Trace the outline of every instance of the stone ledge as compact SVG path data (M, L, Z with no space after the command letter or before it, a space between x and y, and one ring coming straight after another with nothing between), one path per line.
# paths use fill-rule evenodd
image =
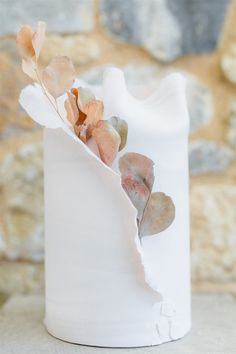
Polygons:
M26 296L22 295L13 296L4 304L0 312L0 354L68 354L88 354L92 353L115 354L127 353L127 351L131 354L139 353L178 354L235 354L236 343L235 330L236 306L236 301L234 297L229 295L203 294L195 295L193 297L193 328L190 334L183 339L178 341L159 346L145 348L123 349L99 348L75 345L60 341L50 336L46 331L43 325L44 299L40 296L30 295Z

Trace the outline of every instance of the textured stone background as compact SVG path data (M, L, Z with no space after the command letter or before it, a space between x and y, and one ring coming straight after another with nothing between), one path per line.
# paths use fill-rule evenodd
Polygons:
M41 59L41 64L46 64L53 55L69 55L74 62L79 75L92 83L99 83L103 69L108 64L116 64L124 69L128 82L139 83L157 81L168 72L178 70L186 74L188 85L187 95L191 120L191 129L189 153L191 180L191 226L192 248L192 276L195 289L224 289L236 293L236 125L236 1L224 0L96 0L40 0L26 0L22 2L15 0L0 0L0 202L0 293L7 294L14 292L27 293L38 293L43 291L43 180L42 157L42 130L28 118L18 105L19 90L27 83L27 78L21 73L19 56L15 43L15 34L21 24L26 23L34 24L39 19L46 21L48 25L48 33Z

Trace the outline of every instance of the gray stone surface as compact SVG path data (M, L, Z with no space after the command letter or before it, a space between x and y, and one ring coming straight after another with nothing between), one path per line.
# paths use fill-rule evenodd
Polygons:
M222 29L227 11L232 0L167 0L168 7L169 9L177 19L180 26L182 35L182 54L211 52L216 48Z
M50 336L46 331L43 325L44 301L42 297L38 296L15 296L11 298L4 304L0 313L0 354L83 354L101 353L104 354L124 354L128 353L133 354L193 354L236 354L236 348L235 324L236 312L236 301L231 295L193 295L193 328L190 334L180 340L159 346L142 348L124 349L99 348L75 345L60 341Z
M230 164L234 160L235 156L234 152L228 147L223 145L218 144L217 142L204 140L198 140L190 143L189 148L189 166L191 175L198 175L208 173L216 173L223 172Z
M181 52L181 34L179 24L167 7L165 1L153 0L144 1L140 0L131 0L127 1L119 0L101 0L101 15L102 21L106 29L116 37L129 43L140 45L148 50L156 58L164 62L168 62L175 59Z
M52 1L44 0L24 0L23 2L15 0L0 0L0 35L16 33L22 24L27 23L34 25L39 20L47 21L48 31L65 32L88 32L92 30L94 26L94 0L50 0Z
M187 79L186 93L188 106L190 117L190 129L192 133L210 122L213 115L213 101L211 92L205 85L187 72L182 72ZM176 70L170 68L167 70L159 65L139 65L130 64L121 68L124 72L126 80L128 86L137 85L149 85L155 89L159 80L168 74ZM104 70L107 65L105 66L99 66L92 69L80 76L82 79L91 84L101 84Z
M190 118L190 132L194 132L201 128L209 123L213 116L214 111L213 106L213 99L211 91L201 82L191 75L185 73L187 80L186 91L187 101Z
M146 1L138 0L131 0L127 1L119 0L101 0L101 6L102 22L107 30L116 37L129 43L140 45L149 51L156 58L164 62L169 62L181 55L191 53L196 53L211 52L216 48L221 32L228 6L231 0L218 0L214 1L210 0L206 1L202 0L150 0Z

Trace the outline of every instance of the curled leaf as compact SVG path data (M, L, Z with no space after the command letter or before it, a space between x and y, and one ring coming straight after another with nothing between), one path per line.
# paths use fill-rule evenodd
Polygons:
M47 67L43 70L42 75L42 80L45 87L50 94L55 98L56 98L62 95L71 88L75 79L75 70L72 61L68 57L64 56L58 56L53 58Z
M16 40L18 48L19 48L23 58L28 60L31 59L35 61L36 64L43 45L45 35L46 25L43 21L39 21L37 25L37 29L34 33L32 29L29 25L23 25L17 34Z
M77 106L77 101L76 97L72 92L68 91L67 93L68 97L65 101L64 103L65 109L67 113L67 117L68 121L72 124L73 128L79 118L79 110Z
M127 153L121 157L119 161L119 168L121 173L121 177L122 185L138 212L137 219L141 221L143 214L143 212L148 200L153 186L154 180L153 161L145 156L137 153Z
M149 235L153 235L165 230L173 221L175 217L175 207L171 198L163 193L159 192L154 192L156 193L152 193L150 197L144 212L142 220L139 226L139 234L141 237Z
M37 29L35 33L33 34L32 39L32 45L34 49L36 59L37 61L40 54L43 44L45 36L46 26L45 22L41 21L39 21L37 25Z
M118 117L114 116L107 121L116 129L116 130L119 134L121 139L120 148L119 146L119 151L121 151L125 146L127 141L128 127L127 123L123 120Z
M28 25L23 25L17 34L16 40L18 48L19 48L23 58L33 58L35 55L35 51L32 44L33 32L30 26Z
M80 108L83 112L83 108L91 101L92 101L96 100L95 96L91 90L89 88L79 87L78 90L78 95L77 97L79 109Z
M79 112L79 116L77 121L76 124L79 125L83 124L86 118L86 114L81 110L78 102L79 92L77 88L73 88L72 87L71 92L76 98L76 104Z
M102 120L100 121L99 121L95 129L93 129L92 134L97 144L100 156L103 162L109 166L111 166L118 152L120 144L120 137L116 130L106 121Z

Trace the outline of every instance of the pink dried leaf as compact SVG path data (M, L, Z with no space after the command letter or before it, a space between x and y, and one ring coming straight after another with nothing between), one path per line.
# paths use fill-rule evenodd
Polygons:
M119 151L121 151L125 146L127 142L128 128L128 126L126 122L118 117L114 116L107 121L116 129L116 130L120 136L121 140L120 147L119 146Z
M67 118L68 120L71 124L74 127L79 117L79 112L76 101L76 96L72 93L69 91L67 92L68 98L65 100L64 105L65 109L67 113Z
M116 130L106 121L103 120L99 121L95 129L93 129L92 134L97 144L100 156L102 161L109 166L111 166L118 152L120 144L120 137Z
M37 61L40 54L44 41L46 29L46 25L45 22L39 21L37 25L37 29L36 31L33 35L32 40L32 45L34 49L35 53L35 54L36 59Z
M86 116L86 118L83 123L84 124L88 127L87 130L87 140L91 137L92 133L92 130L96 127L98 122L102 120L103 116L104 106L103 107L103 102L98 100L92 100L94 101L89 101L85 106L83 112Z
M153 161L145 156L137 153L127 153L121 157L119 161L119 167L121 174L122 185L127 194L136 208L138 212L137 219L141 221L145 207L151 193L154 181ZM133 181L133 183L130 182Z
M175 207L171 198L163 193L161 192L156 192L151 194L150 198L144 211L143 217L141 222L139 225L139 233L140 237L156 234L164 230L170 226L173 221L175 217Z
M148 188L143 182L136 179L131 175L125 175L127 176L123 176L121 182L124 189L132 202L134 206L137 210L138 211L137 218L139 221L141 220L143 215L143 211L148 201L150 194L150 192Z
M78 90L78 104L79 108L83 111L83 109L90 101L94 101L96 100L95 96L91 90L89 88L79 87Z
M16 39L17 45L23 57L23 58L28 59L33 58L35 55L35 51L32 44L33 31L29 25L23 25L19 31L18 31Z
M87 142L90 137L88 131L90 127L88 126L90 125L83 124L79 126L74 126L76 127L75 131L77 132L80 139L85 143Z
M57 98L62 95L67 91L71 89L75 79L75 70L72 61L68 57L64 56L58 56L53 58L47 67L43 70L42 75L42 80L45 87L50 94L55 98Z
M119 161L119 165L120 171L122 176L130 175L134 177L136 180L141 181L146 185L150 192L151 192L153 186L154 180L154 172L153 168L154 164L152 160L141 154L135 153L131 152L133 153L127 153L121 157Z
M35 62L31 59L27 59L23 58L22 61L22 71L27 75L34 81L38 82L38 78L36 72L37 67L36 66Z

